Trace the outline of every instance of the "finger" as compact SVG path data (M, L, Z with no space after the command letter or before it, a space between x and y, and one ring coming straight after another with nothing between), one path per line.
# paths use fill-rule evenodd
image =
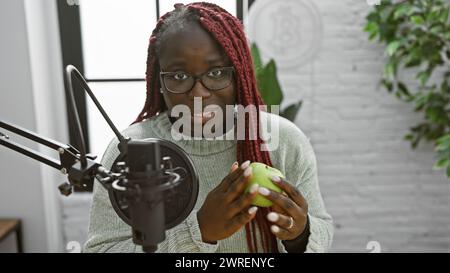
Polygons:
M253 184L248 193L244 194L232 203L229 210L231 217L233 217L237 214L241 213L244 210L250 206L257 194L258 189L259 185L257 184Z
M271 212L267 214L267 220L268 220L272 223L284 229L289 230L293 228L294 227L290 225L293 224L293 218L290 217L283 214L274 212Z
M229 173L233 173L234 171L238 169L239 166L237 161L232 164L232 165Z
M244 211L240 213L232 219L232 224L239 227L243 226L252 220L255 216L258 209L258 207L254 206L245 211Z
M232 183L229 187L226 193L226 199L229 203L240 197L248 186L252 175L252 168L248 167L240 177L233 182Z
M241 168L244 173L242 173L232 181L229 182L228 187L228 191L230 187L230 186L234 184L236 180L240 179L240 177L246 172L244 171L246 170ZM235 161L231 167L231 171L230 173L234 172L239 169L239 164L236 162Z
M301 216L302 208L298 205L291 199L288 197L276 192L263 187L259 187L258 191L259 193L260 194L280 207L288 214L296 218Z
M292 237L289 231L283 228L278 226L279 225L271 225L270 229L273 234L278 238L282 240L288 240L293 239L290 237Z
M245 168L242 167L248 167L250 163L250 161L246 161L235 171L227 175L218 186L221 190L223 192L227 191L229 187L238 177L242 175L245 169Z
M291 199L301 207L303 208L307 208L307 202L306 200L301 193L294 185L283 178L277 176L273 176L271 180L285 192L286 192Z
M276 204L273 204L270 208L271 211L281 213L285 213L285 212L281 207Z

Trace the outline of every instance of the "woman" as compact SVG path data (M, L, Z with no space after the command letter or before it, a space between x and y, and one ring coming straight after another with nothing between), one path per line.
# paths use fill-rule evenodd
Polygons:
M132 138L139 139L154 137L172 141L185 150L193 161L199 176L200 187L198 199L194 210L184 222L166 232L166 240L157 246L159 252L323 252L331 246L333 230L331 217L326 212L319 189L315 156L308 139L295 125L283 118L262 111L245 120L246 129L256 128L257 137L252 139L247 135L241 140L199 137L175 139L172 126L183 118L171 115L177 107L183 106L194 112L191 125L205 127L217 112L207 111L208 107L225 112L222 118L224 132L219 125L213 130L217 137L224 133L235 135L236 126L225 126L234 120L234 115L225 111L228 105L255 106L264 105L257 90L251 57L244 32L239 20L218 6L207 3L193 3L188 5L176 4L174 10L161 17L150 38L147 63L147 98L143 109L132 126L125 130L124 134ZM85 252L103 252L108 251L133 252L142 250L132 243L130 228L116 215L109 201L106 191L96 183L94 191L88 242L85 247ZM280 194L262 187L252 187L247 193L246 188L252 173L249 162L261 162L276 168L285 174L286 179L277 177L271 178L285 193ZM263 142L258 130L262 119L268 120L279 128L279 146L271 151L261 149ZM117 141L112 141L103 157L101 163L110 168L118 154ZM258 193L275 203L270 209L252 206L252 202ZM184 130L183 135L195 136L194 129ZM194 109L196 100L203 104L199 112Z

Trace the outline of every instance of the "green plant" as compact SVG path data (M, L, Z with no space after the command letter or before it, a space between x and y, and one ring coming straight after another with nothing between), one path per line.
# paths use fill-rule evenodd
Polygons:
M277 69L275 61L271 58L268 63L264 65L261 58L260 52L256 44L252 44L251 51L255 69L257 82L260 93L263 100L267 106L270 112L271 107L275 105L280 107L283 100L283 93L280 86L277 76ZM302 104L301 100L296 103L290 105L283 109L280 109L280 115L286 118L291 121L294 121Z
M410 133L405 136L406 140L410 141L414 150L422 139L435 143L437 158L434 168L446 168L448 177L450 177L450 88L449 84L450 72L450 39L449 6L444 0L414 0L398 1L384 0L366 16L367 22L364 30L369 34L369 40L377 40L386 46L386 54L387 58L381 83L389 92L393 93L401 100L413 104L416 112L422 112L424 116L424 121L410 128ZM414 73L414 79L404 79L408 73L399 73L407 70Z

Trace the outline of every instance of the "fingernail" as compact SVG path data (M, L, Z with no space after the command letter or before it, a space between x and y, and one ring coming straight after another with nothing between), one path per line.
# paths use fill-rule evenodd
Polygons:
M230 170L233 171L238 168L238 162L234 162L231 167Z
M261 195L266 196L267 196L271 193L270 192L267 188L261 187L259 187L258 191Z
M272 212L271 212L267 215L267 219L272 222L274 222L278 221L279 217L278 213Z
M250 164L250 161L249 160L245 161L244 163L242 163L240 168L242 169L246 169Z
M271 178L273 182L280 182L281 181L280 177L276 176L272 176Z
M271 229L273 233L278 233L280 230L278 226L274 225L273 226L272 224Z
M250 214L254 214L258 209L258 207L254 206L252 207L248 210L249 215Z
M245 177L249 177L252 173L252 168L247 168L246 170L245 168L244 175Z
M255 184L257 183L253 184L250 188L249 192L252 194L255 194L253 193L257 192L258 188L259 188L259 184Z

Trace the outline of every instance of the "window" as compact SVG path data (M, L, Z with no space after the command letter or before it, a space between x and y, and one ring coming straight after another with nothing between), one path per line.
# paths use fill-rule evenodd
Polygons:
M145 79L148 40L159 16L173 9L174 3L188 3L193 1L171 0L135 0L131 1L89 0L80 0L78 5L70 5L63 1L56 0L58 5L63 61L64 66L71 64L75 65L86 78L92 90L117 128L121 131L128 127L137 116L144 104L146 94ZM114 136L113 133L92 102L79 88L75 88L77 103L88 151L93 154L101 157L107 145ZM235 0L208 0L221 6L242 20L243 3L247 4L254 1ZM71 143L76 146L73 125L69 118L69 124Z
M147 52L148 40L156 24L156 2L147 0L120 1L102 0L80 0L80 9L81 37L85 75L87 79L105 79L142 78L145 72Z

